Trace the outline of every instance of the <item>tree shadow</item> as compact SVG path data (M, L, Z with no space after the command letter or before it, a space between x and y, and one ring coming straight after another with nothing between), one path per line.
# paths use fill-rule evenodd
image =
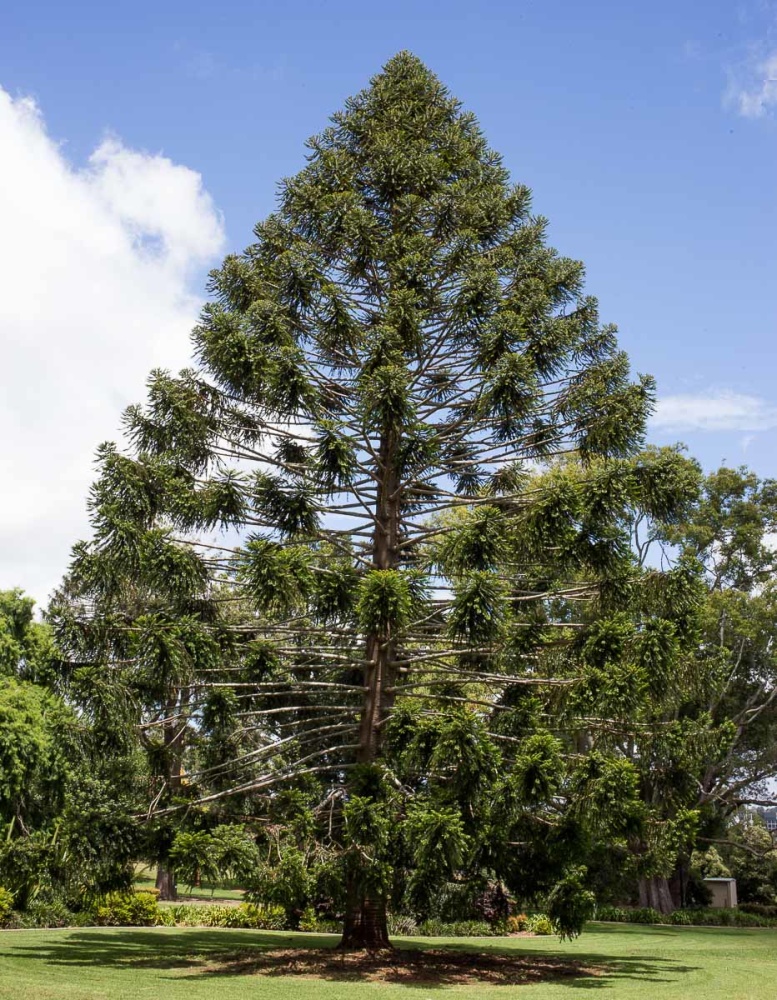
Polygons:
M515 986L552 981L575 988L617 987L618 981L670 982L696 968L654 955L610 958L593 952L564 956L529 947L518 948L471 942L420 948L402 941L395 950L371 954L336 951L337 936L306 935L303 943L299 936L280 932L255 932L220 930L193 930L182 933L151 930L81 931L47 939L42 946L22 945L14 948L14 956L69 967L152 968L177 972L176 980L259 975L271 977L286 976L344 982L368 982L422 987L432 989L466 985Z

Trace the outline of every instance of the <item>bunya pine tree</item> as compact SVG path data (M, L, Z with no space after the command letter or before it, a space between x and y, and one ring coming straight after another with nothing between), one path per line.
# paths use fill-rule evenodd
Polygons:
M378 947L387 944L386 902L391 873L385 850L394 822L407 822L429 853L457 865L456 836L435 840L434 825L451 833L451 813L385 805L405 788L389 766L411 706L416 720L465 720L470 729L448 725L445 745L423 763L443 783L453 772L477 780L483 743L469 738L506 690L546 691L569 682L538 670L531 652L559 633L552 600L579 591L579 578L547 585L500 564L511 522L541 499L526 473L535 465L574 452L583 462L627 455L640 442L654 387L649 377L632 380L613 327L600 324L596 300L583 293L584 266L547 246L545 219L532 213L528 188L511 184L502 159L489 147L476 121L416 57L401 52L308 143L307 165L281 186L277 210L257 226L246 252L229 256L211 276L212 297L192 335L197 364L176 376L157 370L150 377L147 403L126 413L129 452L106 444L92 500L94 540L77 551L72 573L93 608L122 581L212 603L251 650L216 687L254 745L203 799L252 794L273 797L284 785L315 781L341 847L346 891L344 945ZM562 506L539 506L534 520L547 547L566 533L570 519ZM585 555L599 584L606 583L607 565L592 544ZM194 713L214 688L195 682L186 696ZM464 532L451 512L473 512ZM447 540L445 559L433 555Z

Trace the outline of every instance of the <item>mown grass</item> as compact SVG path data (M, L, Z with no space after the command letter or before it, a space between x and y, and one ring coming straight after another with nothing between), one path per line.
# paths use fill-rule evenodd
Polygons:
M578 941L563 943L554 938L471 939L401 939L398 959L365 965L314 949L334 948L336 937L273 932L171 928L141 929L103 928L0 932L0 997L4 1000L121 1000L152 997L167 1000L255 1000L398 1000L427 1000L444 992L469 1000L499 1000L525 996L529 1000L572 1000L576 988L623 1000L662 1000L666 998L697 998L703 1000L759 1000L774 997L777 983L777 931L756 929L610 926L593 924ZM437 953L424 959L419 948Z

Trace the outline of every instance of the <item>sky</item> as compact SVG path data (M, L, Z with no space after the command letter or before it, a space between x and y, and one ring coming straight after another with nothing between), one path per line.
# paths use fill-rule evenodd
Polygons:
M648 435L655 443L685 442L706 468L746 464L765 477L777 474L777 1L655 0L648 5L609 0L398 0L382 5L346 0L105 2L4 0L0 53L0 589L19 585L43 603L66 569L71 545L88 534L87 497L98 443L119 438L122 408L143 398L145 376L155 366L178 368L189 360L188 334L204 298L206 273L226 253L248 245L253 225L274 208L278 180L301 169L307 139L398 50L409 49L424 60L476 116L515 180L533 188L535 211L548 217L551 243L587 264L587 290L599 298L603 320L615 322L635 370L655 375L660 399Z

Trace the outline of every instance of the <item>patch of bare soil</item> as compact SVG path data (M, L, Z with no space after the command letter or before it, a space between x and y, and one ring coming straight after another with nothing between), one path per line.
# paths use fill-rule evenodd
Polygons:
M602 974L602 969L551 956L464 952L450 950L389 950L378 952L352 952L330 949L279 949L259 952L251 951L223 957L203 970L206 974L246 975L251 974L278 975L410 985L482 985L505 986L524 985L553 979L594 977Z

